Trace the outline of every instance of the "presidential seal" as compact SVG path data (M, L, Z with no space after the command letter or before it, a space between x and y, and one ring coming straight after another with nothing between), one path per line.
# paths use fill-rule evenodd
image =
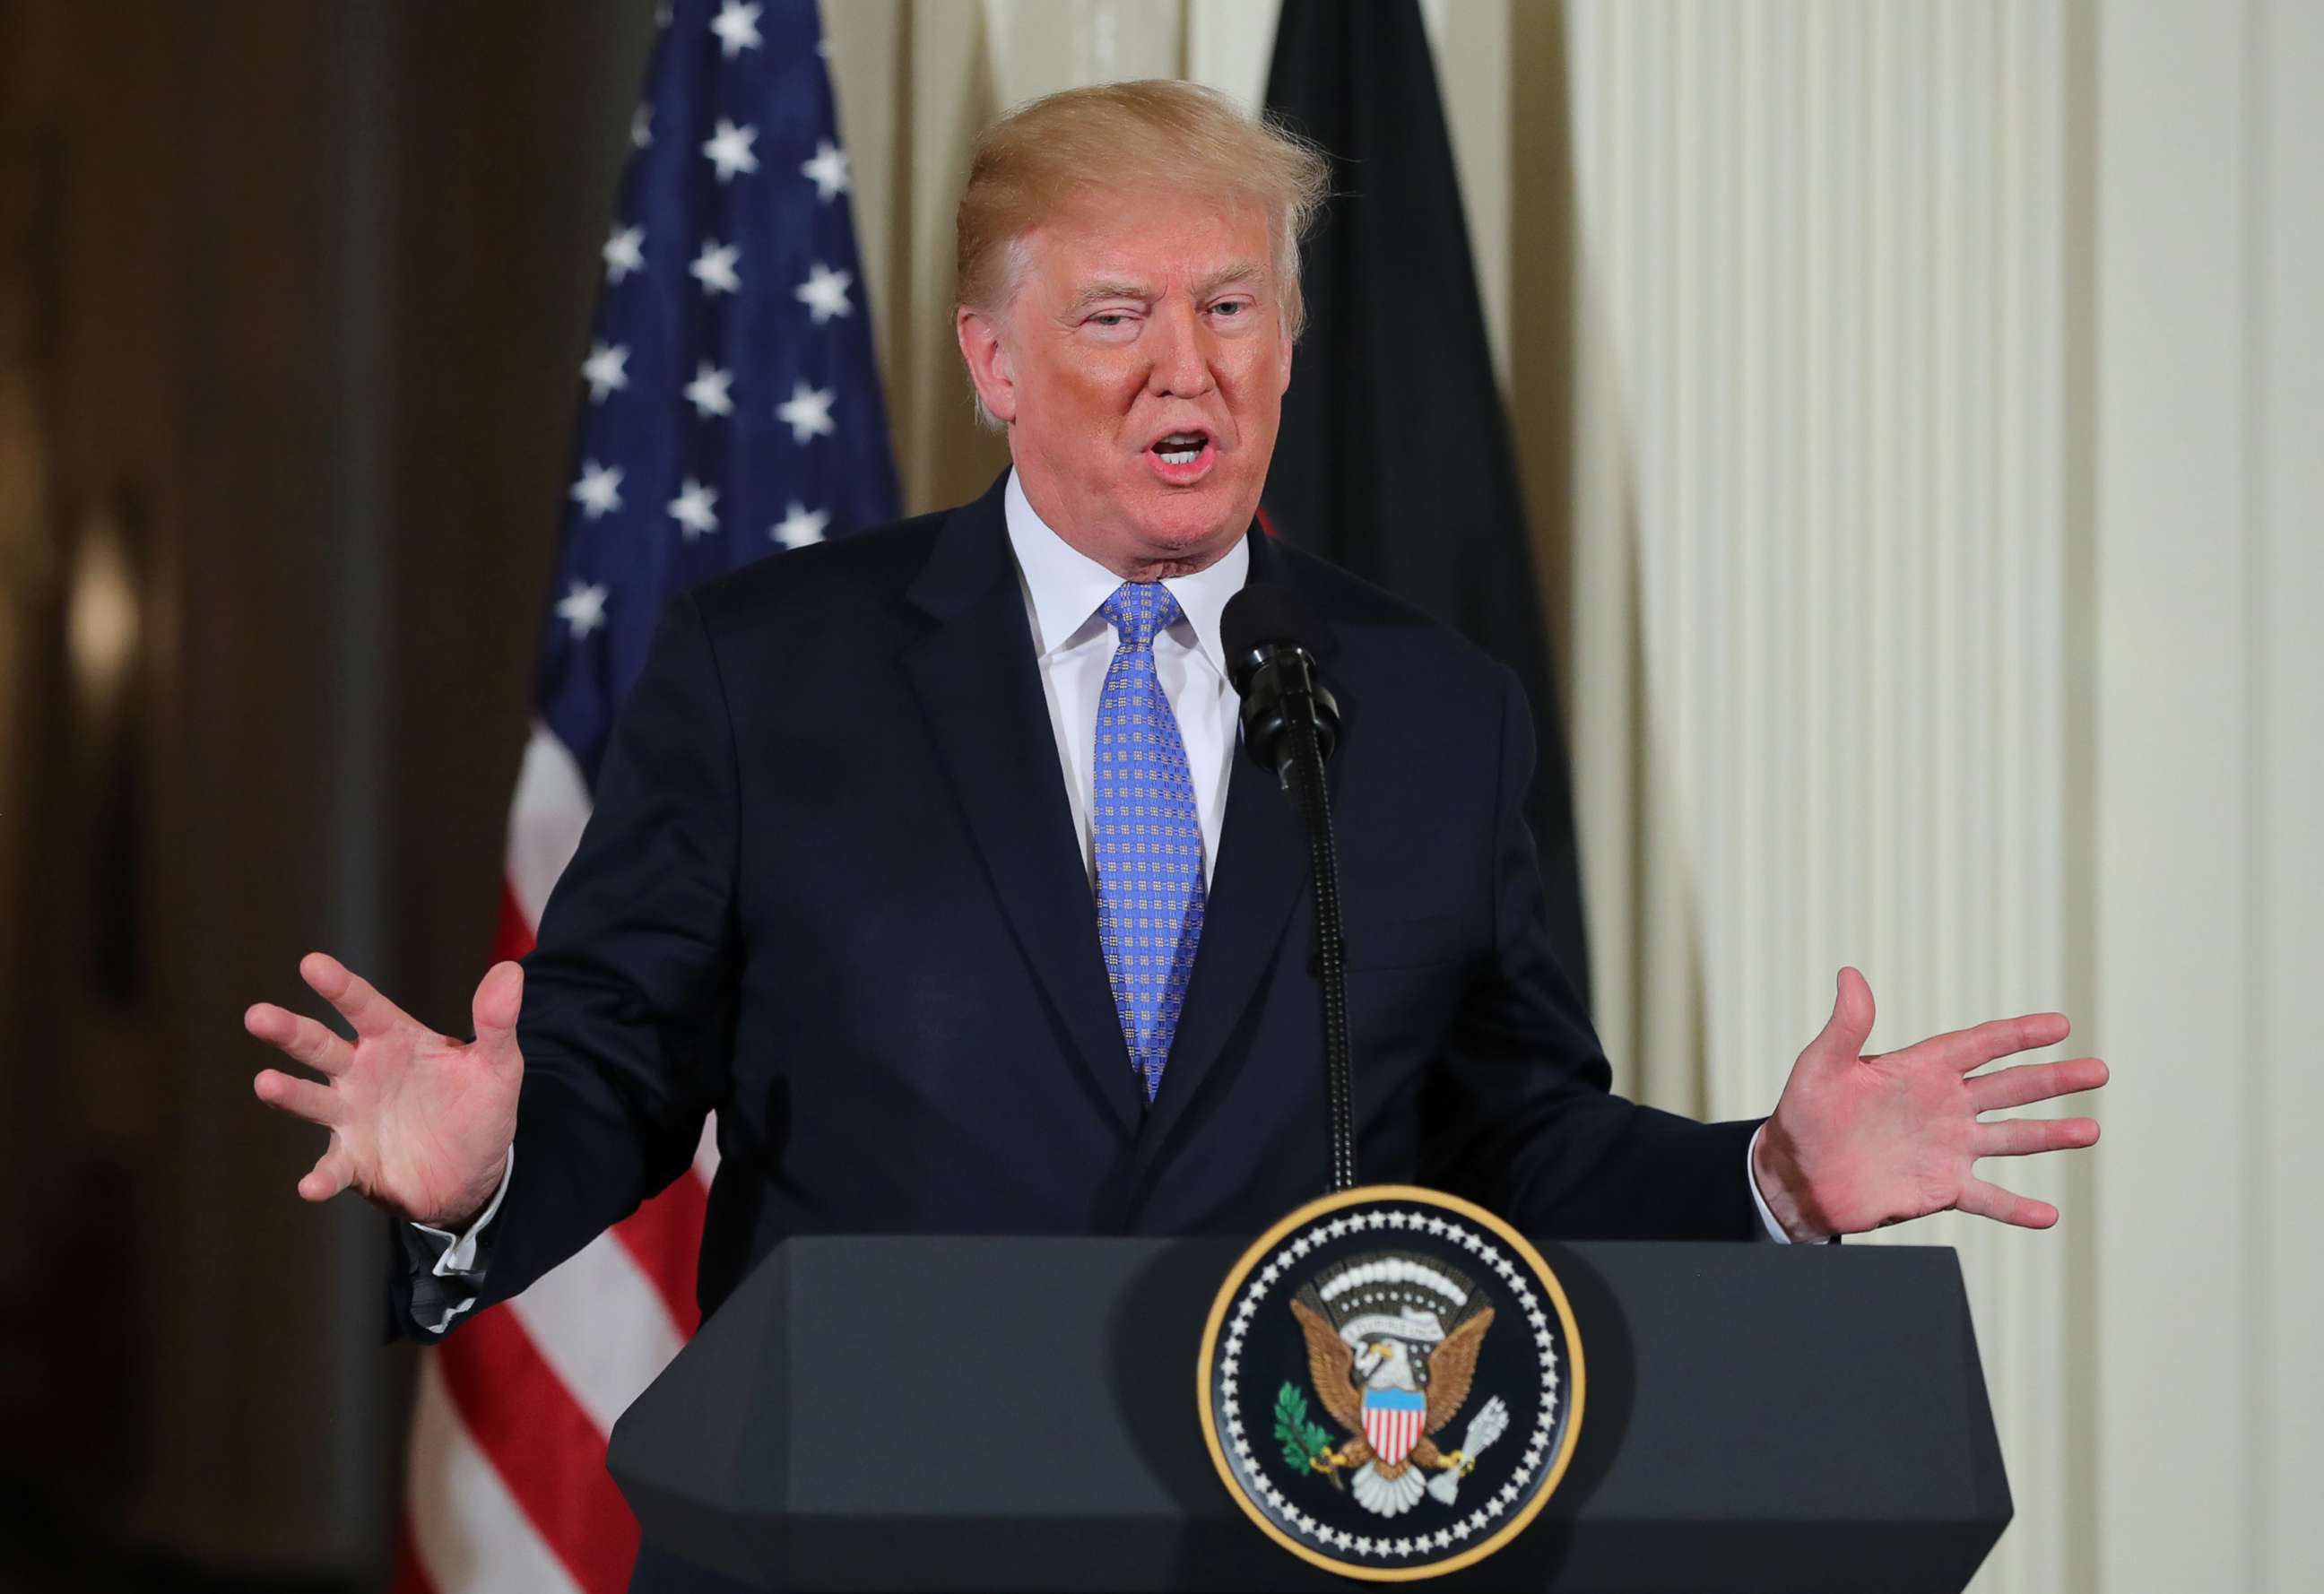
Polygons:
M1230 1273L1211 1312L1199 1356L1201 1416L1213 1461L1240 1506L1267 1534L1305 1560L1352 1578L1403 1581L1450 1572L1497 1551L1534 1518L1564 1473L1580 1429L1584 1389L1580 1344L1567 1299L1540 1255L1500 1219L1459 1198L1416 1187L1375 1184L1332 1193L1290 1214L1255 1244Z

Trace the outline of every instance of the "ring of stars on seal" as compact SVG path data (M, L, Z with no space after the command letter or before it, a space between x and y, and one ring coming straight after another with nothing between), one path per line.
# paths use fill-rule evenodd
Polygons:
M1580 1433L1584 1386L1580 1339L1566 1295L1540 1254L1499 1217L1457 1197L1413 1186L1375 1185L1329 1194L1283 1219L1244 1254L1224 1280L1207 1322L1197 1368L1200 1411L1208 1450L1232 1497L1266 1535L1304 1560L1350 1578L1396 1582L1443 1575L1493 1554L1531 1522L1564 1475Z

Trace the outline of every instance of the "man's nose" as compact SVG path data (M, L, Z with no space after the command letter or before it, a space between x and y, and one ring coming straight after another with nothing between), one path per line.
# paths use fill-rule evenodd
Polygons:
M1215 384L1212 369L1212 335L1190 303L1173 300L1159 306L1148 324L1147 337L1152 344L1148 386L1156 396L1194 397L1208 392Z

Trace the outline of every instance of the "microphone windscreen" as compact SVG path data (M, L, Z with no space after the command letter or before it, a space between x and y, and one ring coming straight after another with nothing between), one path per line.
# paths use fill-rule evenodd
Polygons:
M1231 598L1222 614L1221 635L1223 653L1230 661L1240 659L1254 650L1270 645L1293 644L1314 653L1320 644L1320 628L1298 595L1287 588L1266 584L1247 585Z

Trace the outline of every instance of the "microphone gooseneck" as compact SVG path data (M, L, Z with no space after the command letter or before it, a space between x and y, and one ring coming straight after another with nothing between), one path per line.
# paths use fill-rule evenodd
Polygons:
M1340 719L1337 703L1319 680L1314 650L1321 631L1296 596L1285 588L1260 585L1246 586L1229 602L1222 617L1222 640L1232 682L1241 697L1240 717L1246 751L1290 794L1306 833L1317 936L1314 963L1321 995L1329 1135L1330 1192L1348 1190L1357 1184L1351 1053L1336 848L1323 767L1337 744Z

